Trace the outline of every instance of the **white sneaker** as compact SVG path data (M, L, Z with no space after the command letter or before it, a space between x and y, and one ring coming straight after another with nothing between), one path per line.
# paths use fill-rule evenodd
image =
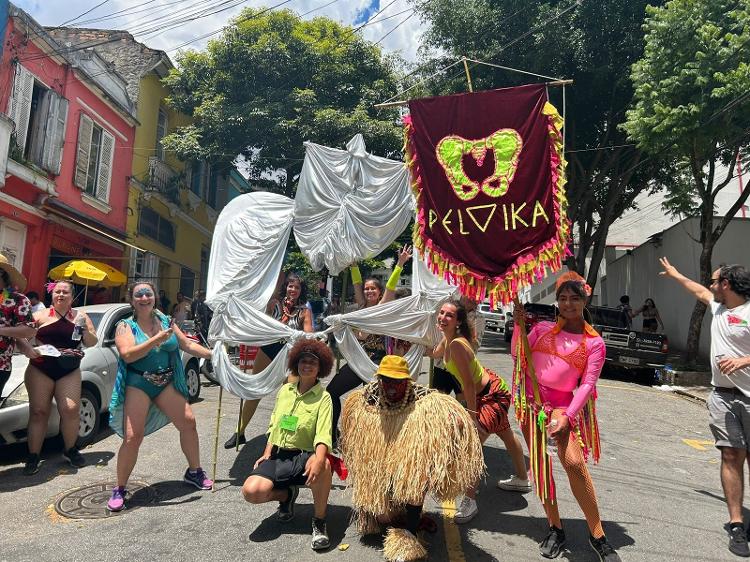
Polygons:
M467 523L473 519L478 513L478 509L477 502L473 499L467 496L464 496L454 515L454 521L459 524Z
M531 485L528 479L522 479L515 475L513 476L507 479L502 479L497 482L497 487L503 490L512 491L523 493L531 492Z

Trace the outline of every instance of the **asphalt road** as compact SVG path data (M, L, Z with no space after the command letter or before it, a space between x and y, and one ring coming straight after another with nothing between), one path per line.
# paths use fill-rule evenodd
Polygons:
M275 522L275 505L252 506L244 502L239 490L265 443L265 432L274 398L264 398L246 434L251 440L237 453L222 448L236 421L239 400L225 393L222 406L216 492L201 492L181 482L186 465L175 429L170 426L145 439L132 479L151 486L142 493L155 494L155 501L104 519L67 519L55 514L54 502L68 491L86 485L113 483L115 476L115 456L120 440L106 431L98 442L83 452L90 465L76 471L61 460L59 442L46 443L40 472L31 478L21 475L25 449L17 446L0 449L0 560L203 560L333 560L359 562L382 560L379 540L362 542L350 526L349 492L335 480L327 519L333 547L327 552L315 553L309 548L312 499L309 490L301 490L294 522L284 525ZM625 561L698 560L732 560L723 524L728 519L719 480L718 454L711 444L704 405L620 378L600 381L598 406L603 446L602 463L592 468L606 533ZM443 512L451 507L428 503L426 509L438 519L438 532L427 537L431 561L540 560L537 545L548 529L540 503L533 493L522 495L501 491L494 486L497 479L509 475L511 463L498 438L492 437L484 448L488 474L479 494L480 514L466 526L456 526ZM569 546L561 558L589 562L598 559L588 545L586 522L573 499L562 470L558 469L559 499ZM193 405L201 438L203 466L211 473L219 391L217 386L203 386L200 401ZM511 367L506 345L496 334L487 334L480 355L482 362L507 378Z

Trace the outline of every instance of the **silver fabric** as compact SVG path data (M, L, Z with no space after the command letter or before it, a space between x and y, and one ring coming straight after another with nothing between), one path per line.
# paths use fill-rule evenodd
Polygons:
M206 303L214 310L230 293L259 310L264 310L274 291L283 260L294 217L294 201L282 195L266 192L254 192L234 198L220 213L214 231L208 271Z
M305 143L306 154L295 198L295 214L294 229L296 242L316 272L325 266L332 275L336 275L351 264L380 253L402 233L414 215L415 209L409 183L409 172L404 163L367 154L363 136L358 133L347 145L347 151L326 147L312 143Z

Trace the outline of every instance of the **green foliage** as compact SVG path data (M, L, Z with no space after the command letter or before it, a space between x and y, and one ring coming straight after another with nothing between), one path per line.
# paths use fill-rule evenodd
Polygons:
M746 131L750 125L750 101L747 97L750 79L746 58L750 32L747 0L674 0L662 9L648 8L644 57L632 66L632 79L635 86L636 106L628 112L624 128L632 139L650 153L669 152L679 157L688 158L700 168L718 156L727 162L738 145L746 142Z
M252 182L262 182L277 191L293 197L293 183L301 168L305 140L341 148L355 133L363 133L371 151L389 158L399 154L403 139L397 111L378 111L371 106L396 88L395 61L383 56L378 46L361 39L347 27L323 17L307 21L288 10L261 14L260 10L246 9L218 39L210 42L205 52L188 52L178 57L178 67L165 80L174 93L168 101L174 108L194 117L195 124L172 133L163 140L163 145L186 159L232 160L239 154L245 162Z
M567 191L569 202L569 216L577 228L578 257L576 267L583 273L585 258L595 242L603 249L609 225L631 206L635 197L642 191L657 188L665 177L665 163L654 158L639 166L640 151L628 143L625 132L619 128L634 93L627 70L642 55L644 10L648 4L662 5L662 1L635 0L631 1L613 0L587 1L560 16L561 12L573 5L572 0L465 0L459 10L454 0L433 0L426 2L413 2L429 25L426 37L435 61L425 74L446 61L462 56L549 76L574 79L574 85L566 90L566 157L569 163ZM472 66L471 73L475 91L543 81L541 79L484 66ZM437 79L428 81L422 92L447 93L466 91L466 79L460 65ZM562 111L561 88L549 88L550 100Z

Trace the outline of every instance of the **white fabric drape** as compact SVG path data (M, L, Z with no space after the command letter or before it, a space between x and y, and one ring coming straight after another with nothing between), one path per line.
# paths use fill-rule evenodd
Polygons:
M379 253L400 235L414 213L413 199L408 185L408 172L403 164L366 154L361 136L357 135L347 146L347 152L309 143L296 200L270 193L258 192L237 197L222 212L216 226L210 259L206 302L214 311L208 339L214 344L212 360L216 378L223 388L244 399L257 399L275 392L285 379L288 350L301 337L334 337L345 360L363 381L371 380L377 367L370 359L355 336L355 330L407 340L413 344L406 356L413 378L418 375L425 346L434 346L439 338L434 316L437 305L457 290L431 273L415 251L412 281L412 296L325 319L329 327L323 332L310 334L292 329L264 313L266 304L271 297L281 268L290 231L293 226L297 243L316 270L324 266L334 274L349 264ZM253 375L242 371L230 362L225 345L265 345L285 341L283 349L263 372Z
M295 219L294 224L295 240L316 271L325 266L334 276L354 262L377 255L403 232L414 214L414 205L409 183L409 172L404 163L367 154L363 136L358 134L348 142L346 151L305 142L306 154L295 198Z
M221 212L214 230L208 272L206 303L214 310L231 293L259 310L264 310L273 293L283 263L286 247L293 223L295 201L282 195L266 192L254 192L234 198Z

